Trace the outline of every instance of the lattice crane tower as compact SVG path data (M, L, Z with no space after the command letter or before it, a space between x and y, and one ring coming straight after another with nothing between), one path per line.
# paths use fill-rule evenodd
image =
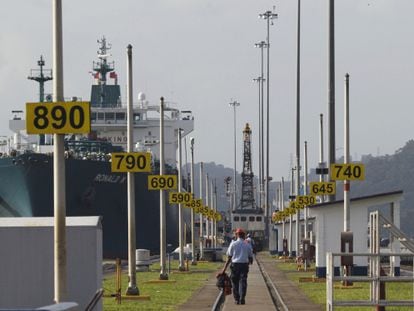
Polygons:
M244 149L243 154L243 170L241 175L242 177L242 187L240 204L238 207L239 210L257 210L258 208L255 203L253 188L253 179L254 175L252 171L251 150L251 134L252 132L247 122L245 128L243 131L243 145Z

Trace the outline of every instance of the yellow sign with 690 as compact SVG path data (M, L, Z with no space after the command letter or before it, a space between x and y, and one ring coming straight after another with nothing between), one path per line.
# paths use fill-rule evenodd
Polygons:
M91 129L90 114L90 102L48 102L46 103L26 103L26 129L28 134L58 134L81 133L89 133Z
M177 189L177 175L149 175L148 178L148 189L151 190L170 190Z

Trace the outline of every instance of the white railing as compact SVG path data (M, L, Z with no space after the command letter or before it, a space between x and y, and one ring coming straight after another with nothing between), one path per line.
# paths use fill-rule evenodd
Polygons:
M407 253L383 253L379 254L363 253L327 253L326 295L326 311L333 311L335 306L401 306L414 306L414 293L411 300L386 300L381 297L380 284L387 282L411 282L413 285L413 294L414 292L414 270L412 276L388 276L384 274L380 264L381 257L404 256L408 256ZM334 276L335 261L335 257L340 257L343 256L361 256L369 258L369 271L367 276ZM370 282L371 286L370 296L370 300L334 300L334 281L349 282ZM413 257L414 257L414 254L409 254Z

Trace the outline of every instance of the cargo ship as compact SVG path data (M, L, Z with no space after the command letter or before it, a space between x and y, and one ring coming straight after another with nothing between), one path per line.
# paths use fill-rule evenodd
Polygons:
M111 47L104 37L99 40L98 60L94 62L92 72L95 82L91 89L91 133L85 136L79 135L65 135L66 190L66 216L102 216L103 236L103 258L127 258L127 181L125 173L112 173L110 164L111 152L126 150L127 121L126 104L122 104L120 88L115 70L114 62L109 62L109 51ZM36 217L53 216L53 137L49 135L30 135L26 133L23 111L13 111L13 116L8 125L14 135L0 144L3 152L0 158L0 217ZM150 191L147 187L147 173L135 173L136 215L136 248L148 249L155 254L159 252L160 239L159 191ZM159 124L160 120L159 105L150 105L142 93L138 93L138 102L134 104L134 145L136 151L152 152L152 174L159 174ZM173 104L165 103L164 127L166 173L176 174L177 133L181 129L183 138L194 129L194 120L191 111L177 109ZM167 243L174 247L178 246L178 207L166 205L167 231ZM39 69L32 71L29 79L39 82L40 101L51 101L52 96L44 94L44 83L52 78L52 72L44 69L44 62L42 58L38 61ZM80 98L70 98L74 102Z

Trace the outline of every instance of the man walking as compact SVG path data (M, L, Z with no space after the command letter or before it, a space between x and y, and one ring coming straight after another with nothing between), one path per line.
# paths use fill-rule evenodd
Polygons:
M245 298L247 290L247 278L249 270L249 264L252 264L253 260L253 254L252 250L251 245L244 240L245 236L245 232L240 228L235 231L237 237L236 241L232 241L227 251L228 258L222 272L224 274L228 266L231 262L231 278L233 290L233 294L236 304L245 304Z

